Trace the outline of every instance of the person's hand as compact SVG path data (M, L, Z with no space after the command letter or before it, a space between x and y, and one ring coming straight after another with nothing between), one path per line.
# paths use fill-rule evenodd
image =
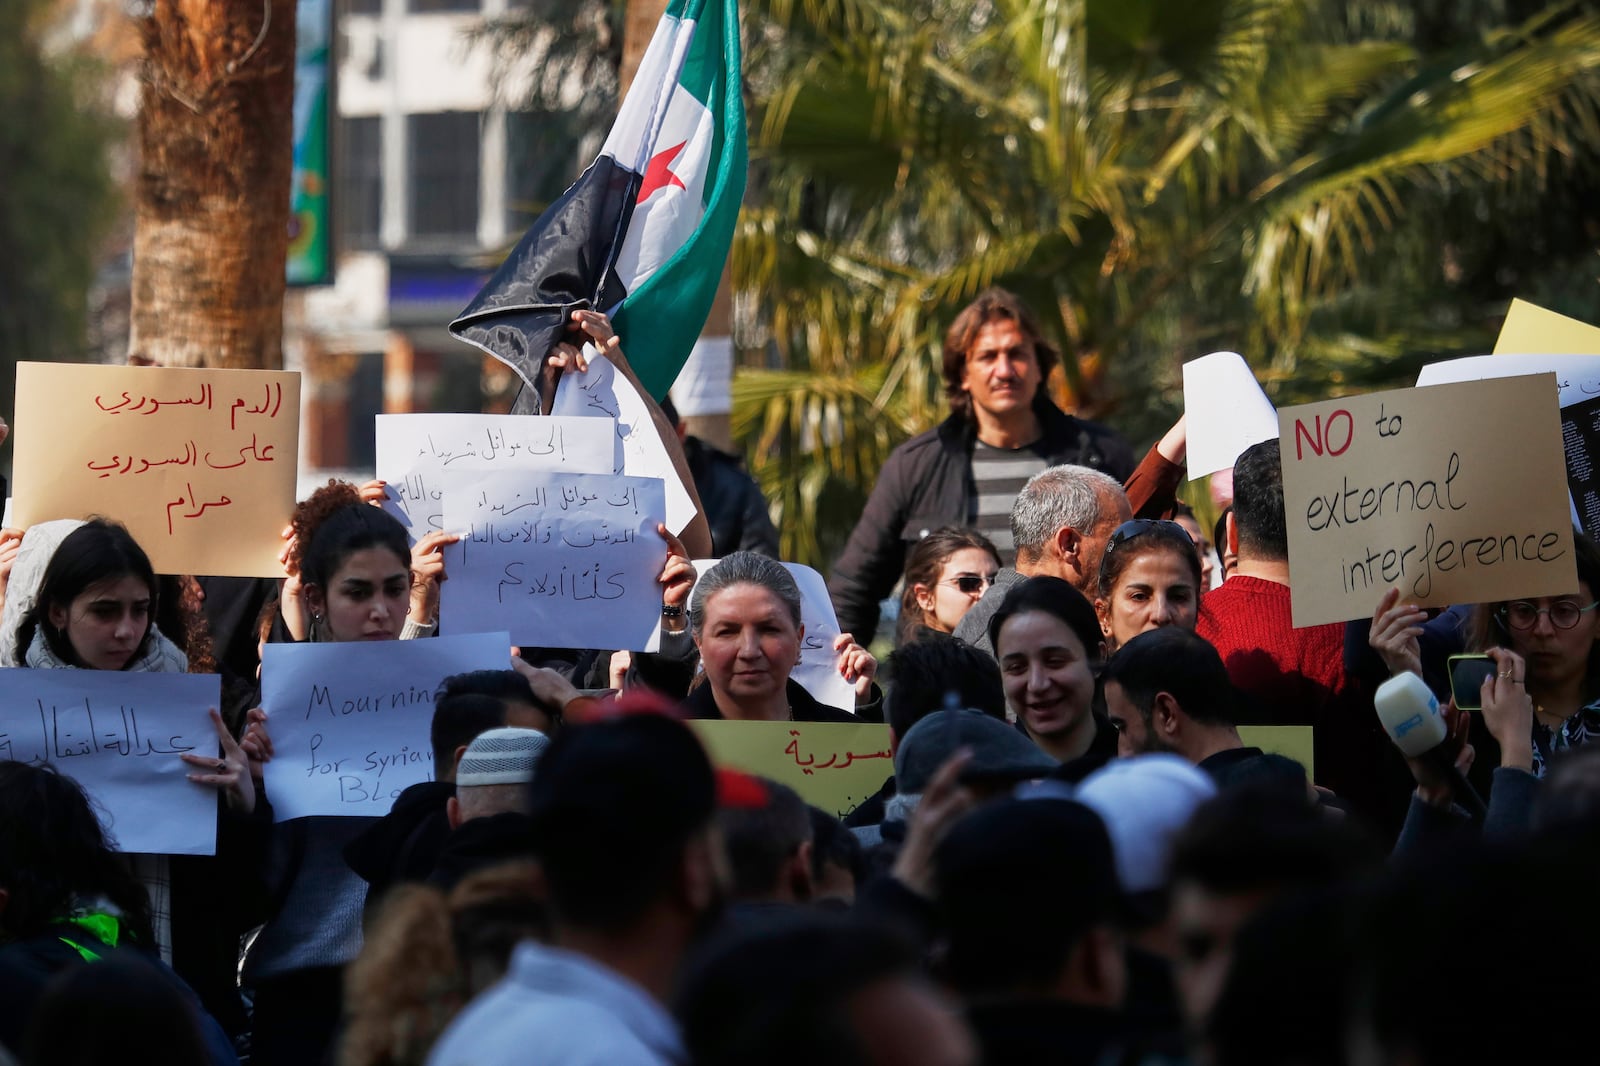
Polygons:
M1526 666L1521 657L1508 649L1492 648L1486 651L1497 667L1496 675L1486 678L1481 687L1481 712L1486 726L1501 748L1501 767L1513 767L1529 771L1533 770L1532 730L1534 715L1533 703L1526 689Z
M381 506L386 498L386 481L375 479L363 483L358 489L358 494L363 502L376 506Z
M454 532L434 531L423 536L412 549L411 562L411 596L408 618L420 625L431 625L437 620L439 602L439 586L447 578L442 550L446 545L458 542L462 537Z
M680 539L670 533L665 525L657 523L657 532L667 544L669 553L658 581L663 586L662 601L664 608L675 608L686 611L690 593L696 581L696 572L685 548ZM681 632L687 621L681 620L675 628L667 627L669 632Z
M1400 603L1400 592L1398 588L1392 588L1384 594L1374 614L1369 635L1369 643L1385 662L1393 676L1406 672L1422 675L1419 638L1422 632L1422 624L1427 618L1426 612L1414 605Z
M520 658L513 658L512 666L527 682L536 701L560 713L564 712L568 703L582 695L569 679L553 669L535 667Z
M6 593L8 589L10 576L14 568L25 530L13 528L0 529L0 610L3 610Z
M588 361L581 350L585 340L592 342L598 351L614 364L621 366L626 365L620 342L607 315L591 310L574 310L570 317L569 335L578 334L573 340L562 340L552 347L547 358L548 365L563 370L571 369L582 374L588 369Z
M289 635L296 641L304 641L309 633L310 610L305 601L297 554L297 538L292 524L284 527L280 534L284 542L278 558L286 576L280 580L279 599L279 609Z
M267 729L267 714L262 708L258 707L248 711L245 718L246 728L240 742L240 748L249 760L251 775L258 788L264 777L264 765L272 759L274 752L273 744Z
M216 708L211 708L207 710L221 745L222 757L218 759L187 753L181 754L180 758L198 771L187 774L190 781L212 787L223 793L229 808L246 815L254 811L256 795L251 769L251 761L239 744L234 741Z
M624 686L624 681L632 660L632 653L626 650L620 650L612 653L608 663L608 685L612 689L620 692Z
M1439 771L1426 759L1408 757L1406 761L1418 785L1417 795L1424 803L1447 810L1453 801L1453 788L1451 779ZM1469 716L1459 710L1452 700L1441 711L1447 726L1447 735L1441 746L1447 751L1455 751L1454 766L1464 777L1469 771L1475 756L1475 750L1466 741L1470 724Z
M877 661L867 649L856 643L852 635L848 633L841 633L835 639L833 646L838 655L838 670L843 677L854 686L858 704L866 701L869 697L878 665Z
M1157 445L1157 453L1169 462L1179 466L1185 463L1187 444L1186 429L1186 414L1183 414L1160 440Z
M976 803L974 795L960 783L960 774L972 757L970 749L962 748L943 764L930 780L909 820L903 845L891 869L891 875L912 891L926 898L933 896L933 858L938 845L953 824Z

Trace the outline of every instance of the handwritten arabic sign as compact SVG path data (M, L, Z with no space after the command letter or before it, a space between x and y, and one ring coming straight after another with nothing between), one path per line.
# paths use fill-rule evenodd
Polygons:
M414 541L426 533L443 529L444 489L456 473L499 470L607 474L614 473L615 427L595 418L460 414L377 415L376 422L377 477L388 483L386 508L406 526Z
M1577 584L1555 377L1542 375L1391 391L1286 409L1279 414L1294 626L1299 627L1369 617L1385 590L1397 585L1406 601L1432 606L1571 593ZM1489 427L1514 427L1514 446Z
M281 575L279 531L293 510L298 446L299 374L277 372L21 363L17 373L15 522L25 526L52 519L105 515L124 523L150 557L156 572L235 576Z
M885 724L804 723L721 721L695 721L691 723L715 764L772 779L793 788L807 802L841 818L876 793L894 773L888 728Z
M658 433L646 401L623 374L590 344L584 350L590 367L582 374L570 370L562 373L552 405L552 415L609 418L615 434L613 473L663 479L666 493L666 523L675 535L680 535L697 514L693 499L686 490Z
M445 527L465 534L445 555L449 580L441 587L441 626L448 632L507 629L516 643L542 646L646 650L658 628L662 599L659 578L668 551L656 528L666 514L662 482L657 479L591 475L485 473L459 476L445 491Z
M218 704L221 685L218 676L69 670L6 669L0 672L0 761L19 761L36 765L48 763L81 786L93 802L104 826L122 852L209 855L215 854L217 795L213 789L187 780L190 769L179 756L187 751L215 757L220 747L206 710Z
M267 714L276 755L265 767L265 785L278 822L309 816L382 816L405 787L434 778L430 732L436 692L445 678L466 671L509 668L510 638L502 631L403 641L266 645L262 666L262 705Z

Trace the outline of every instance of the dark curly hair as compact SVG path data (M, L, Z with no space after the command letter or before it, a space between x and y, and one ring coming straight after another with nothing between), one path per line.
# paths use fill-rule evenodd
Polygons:
M120 911L124 923L137 942L154 945L147 894L113 849L84 791L74 782L51 767L0 761L0 887L8 891L9 899L0 913L0 942L34 936L71 913L76 898L104 897Z
M409 566L410 548L405 529L397 519L381 509L364 503L356 487L349 483L333 479L297 505L291 523L295 539L287 564L290 573L300 575L303 584L325 586L351 554L369 548L388 548Z

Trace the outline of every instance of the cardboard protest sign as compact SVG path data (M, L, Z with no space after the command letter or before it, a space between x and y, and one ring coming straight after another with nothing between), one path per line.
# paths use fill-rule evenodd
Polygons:
M387 483L385 507L405 525L413 542L428 532L443 530L444 487L456 474L497 470L611 474L615 466L616 430L603 419L591 418L437 413L429 414L379 415L375 418L376 476Z
M612 476L495 472L460 476L446 490L444 502L446 527L464 534L461 541L445 550L447 581L441 588L441 625L447 633L507 629L516 643L540 646L645 650L653 646L663 601L659 577L667 557L667 545L656 530L666 517L661 480Z
M219 676L60 669L0 669L0 760L50 765L83 787L120 852L199 855L215 855L217 794L213 788L187 780L191 768L179 757L188 751L215 758L221 748L207 710L220 702Z
M793 788L805 801L841 818L876 793L894 773L887 725L871 724L717 721L690 722L716 765L772 779Z
M1572 521L1592 536L1600 534L1600 355L1543 355L1509 354L1460 358L1424 366L1416 383L1421 386L1554 372L1559 396Z
M285 372L23 363L17 369L15 522L25 526L52 519L104 516L124 523L160 573L235 576L281 576L279 533L294 509L299 421L299 374Z
M1187 443L1186 464L1190 480L1232 467L1238 456L1254 444L1277 436L1277 413L1242 357L1234 352L1217 352L1183 364L1183 380Z
M584 348L589 365L585 372L564 371L552 403L552 415L609 418L615 434L613 473L661 479L665 485L666 525L676 535L680 535L697 514L693 499L684 486L655 427L646 402L625 376L590 344Z
M1572 593L1577 585L1555 378L1543 375L1375 393L1286 409L1279 414L1294 626L1299 627L1369 617L1387 588L1398 586L1405 601L1431 606Z
M1495 354L1528 353L1600 355L1600 328L1559 314L1520 299L1514 298L1494 348Z
M278 822L309 816L382 816L405 787L435 778L430 738L435 694L444 678L467 671L509 669L511 640L505 632L495 632L403 641L267 644L262 661L262 702L276 754L265 766L265 785Z
M1308 780L1315 781L1314 764L1314 729L1310 726L1239 726L1237 731L1243 744L1248 747L1256 747L1266 754L1278 754L1294 760L1304 767Z

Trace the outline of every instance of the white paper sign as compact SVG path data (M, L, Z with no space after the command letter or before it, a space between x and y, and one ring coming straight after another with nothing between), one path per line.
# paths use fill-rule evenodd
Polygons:
M608 474L614 472L616 442L614 428L594 418L434 413L376 416L376 476L388 484L385 508L407 527L413 541L424 534L443 529L443 485L454 473L499 470Z
M1423 367L1416 382L1417 386L1426 386L1547 373L1556 373L1561 406L1566 407L1600 396L1600 356L1507 354L1501 355L1467 357L1437 362Z
M207 711L219 704L219 676L64 669L6 669L0 672L0 761L47 762L80 785L94 803L104 827L124 853L215 855L217 791L186 779L192 770L179 756L187 751L215 758L221 749Z
M1243 358L1234 352L1217 352L1183 364L1183 374L1187 437L1187 469L1190 480L1233 467L1239 455L1253 445L1278 436L1278 415Z
M662 483L659 479L591 475L486 473L462 476L451 483L444 500L446 526L465 535L445 552L447 580L441 587L441 628L448 633L504 628L518 644L549 647L647 650L659 624L662 600L659 578L668 553L657 529L665 514Z
M430 733L436 692L446 677L469 671L509 669L511 640L506 632L465 634L404 641L267 644L262 660L262 701L275 754L265 768L265 787L278 822L311 816L382 816L406 787L434 778Z
M801 620L804 630L799 664L791 672L790 677L820 703L841 710L853 712L856 704L855 688L838 671L838 656L832 647L840 631L835 610L823 579L817 571L802 564L783 562L797 583L801 596ZM719 560L703 559L693 561L697 580Z
M616 438L613 473L660 479L665 483L667 527L679 536L697 514L693 500L683 485L656 430L646 402L624 375L619 375L614 365L588 344L584 350L590 364L583 374L568 370L560 378L552 406L553 416L607 417L615 420Z

